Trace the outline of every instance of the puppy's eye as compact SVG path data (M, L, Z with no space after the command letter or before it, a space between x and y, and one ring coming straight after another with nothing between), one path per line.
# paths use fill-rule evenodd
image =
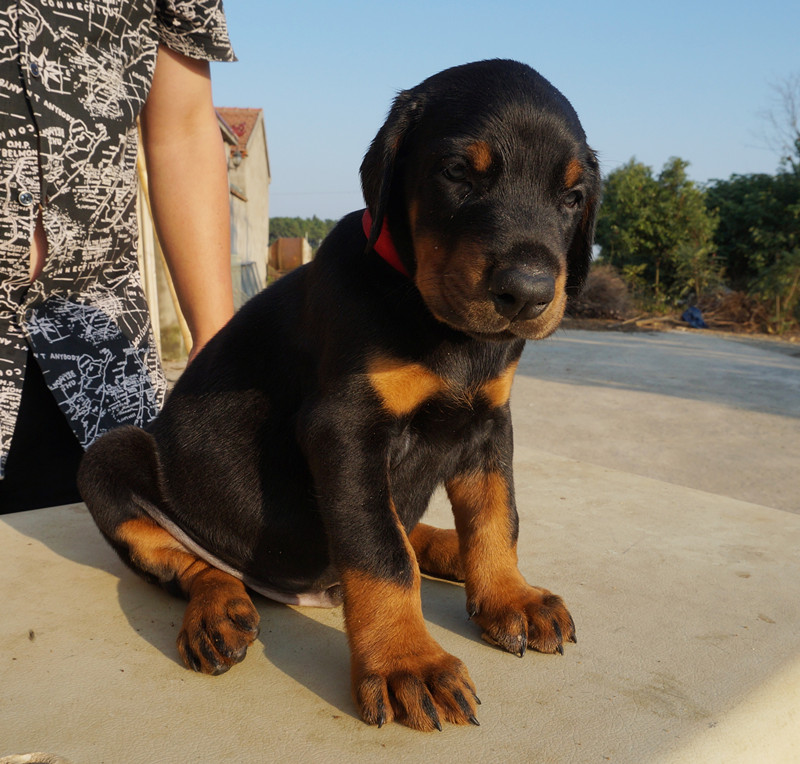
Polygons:
M468 170L466 164L459 162L454 162L447 165L443 170L444 176L449 180L456 183L462 183L468 181Z
M563 202L565 207L572 209L579 207L583 200L583 193L578 190L573 190L566 195Z

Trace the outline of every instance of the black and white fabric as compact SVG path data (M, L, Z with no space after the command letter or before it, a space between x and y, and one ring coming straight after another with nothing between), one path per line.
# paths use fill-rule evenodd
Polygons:
M140 426L150 421L161 407L166 387L155 346L137 263L136 190L137 118L150 89L159 43L187 56L204 60L234 60L221 0L4 0L0 5L0 478L3 471L19 407L28 346L32 350L49 387L84 448L109 428L128 423ZM31 284L29 272L31 242L39 214L43 222L49 253L43 274Z

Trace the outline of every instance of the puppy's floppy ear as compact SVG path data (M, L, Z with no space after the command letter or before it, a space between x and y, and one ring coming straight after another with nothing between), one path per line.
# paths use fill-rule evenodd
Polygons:
M395 99L385 122L374 139L363 160L360 170L362 190L366 204L372 217L372 226L368 243L368 248L372 247L379 236L388 206L398 158L407 135L422 113L422 99L415 91L401 91Z
M587 147L586 167L589 171L586 177L587 181L586 196L584 204L583 214L568 251L568 272L566 290L569 297L576 297L582 289L587 276L592 256L592 252L596 219L601 199L601 183L599 165L595 152Z

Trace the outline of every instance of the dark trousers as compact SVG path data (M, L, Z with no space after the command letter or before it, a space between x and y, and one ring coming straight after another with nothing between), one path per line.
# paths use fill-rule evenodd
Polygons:
M29 352L20 409L6 465L5 477L0 482L0 514L65 504L81 501L76 485L76 474L83 450L45 383L42 373L31 352Z

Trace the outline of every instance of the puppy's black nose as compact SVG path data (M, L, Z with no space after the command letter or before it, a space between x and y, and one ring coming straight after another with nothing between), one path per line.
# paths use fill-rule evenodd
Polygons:
M511 320L526 320L534 318L542 313L555 297L555 281L552 276L542 273L533 273L517 268L511 267L495 270L490 279L488 289L493 299L497 312Z

